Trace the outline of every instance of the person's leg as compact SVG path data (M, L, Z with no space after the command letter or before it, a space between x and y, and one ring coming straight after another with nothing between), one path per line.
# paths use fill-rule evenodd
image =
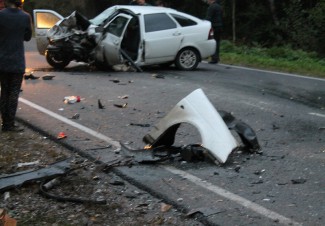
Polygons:
M215 29L214 30L214 38L216 42L216 49L215 53L211 56L211 61L209 63L215 64L219 62L220 58L219 56L220 48L221 31L222 30L217 28Z
M1 99L0 103L1 107L2 123L2 130L6 131L17 130L17 128L15 128L15 118L18 105L18 100L23 76L24 75L15 73L11 73L9 74L5 74L5 76L2 76L1 81Z
M9 84L7 78L8 77L6 73L1 72L0 77L1 90L0 103L0 107L2 122L2 126L6 126L5 124L7 120L6 120L8 117L7 106L6 106L8 101L6 101L8 98L8 94Z

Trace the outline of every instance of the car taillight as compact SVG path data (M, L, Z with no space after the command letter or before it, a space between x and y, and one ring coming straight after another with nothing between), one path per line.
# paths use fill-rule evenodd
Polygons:
M214 33L212 28L210 28L209 35L208 36L208 40L214 39Z

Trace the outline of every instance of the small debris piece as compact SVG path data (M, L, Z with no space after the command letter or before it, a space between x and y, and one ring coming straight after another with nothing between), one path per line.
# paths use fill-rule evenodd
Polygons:
M236 166L234 170L235 170L238 174L241 168L241 166Z
M5 192L4 195L4 201L8 200L10 197L10 192Z
M129 103L125 103L123 104L114 104L115 107L122 108L126 108L128 104Z
M105 108L102 104L99 98L98 100L98 108L101 109L105 109Z
M252 182L251 184L260 184L264 183L264 182L261 178L260 180Z
M81 99L80 96L67 96L65 97L64 98L64 103L67 104L72 104L78 102L80 102Z
M33 73L34 72L29 72L31 73L25 73L24 76L25 81L26 80L31 79L32 80L39 79L39 77L38 76L34 76Z
M43 81L44 80L51 80L56 76L52 75L46 74L48 75L42 76Z
M290 181L294 184L303 184L308 180L301 178L297 179L293 179Z
M119 83L121 81L117 79L112 79L108 81L112 81L114 83Z
M125 184L123 181L119 180L111 180L109 183L109 184L117 186L124 186Z
M256 175L260 175L265 172L265 169L261 169L263 170L258 170L253 173Z
M67 137L64 132L60 132L57 137L57 139L62 139Z
M49 190L54 187L60 184L60 180L57 178L53 178L55 179L51 180L43 185L43 189L45 190Z
M172 207L173 206L165 203L161 203L161 212L168 212Z
M128 99L128 95L124 95L122 96L118 96L119 99Z
M144 124L134 123L130 123L131 126L135 126L146 127L150 127L150 124Z
M160 74L152 74L152 77L157 78L163 79L166 77L164 75Z
M277 130L281 128L280 127L274 124L273 123L272 128L273 130Z
M80 115L81 114L77 113L75 114L70 118L73 119L79 119Z
M18 168L26 166L36 165L39 164L40 161L39 160L32 162L18 163L17 166Z

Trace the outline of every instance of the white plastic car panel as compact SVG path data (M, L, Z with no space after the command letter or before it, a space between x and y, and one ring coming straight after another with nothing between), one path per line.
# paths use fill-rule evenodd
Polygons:
M169 145L173 144L174 138L166 137L166 131L174 130L171 132L175 132L174 128L178 129L177 125L181 123L189 123L197 128L201 136L203 147L209 150L209 153L221 163L225 163L230 153L239 146L220 115L210 102L201 89L197 89L183 99L156 125L154 127L152 131L144 137L144 141L151 144L153 146L158 143L161 145L165 142Z

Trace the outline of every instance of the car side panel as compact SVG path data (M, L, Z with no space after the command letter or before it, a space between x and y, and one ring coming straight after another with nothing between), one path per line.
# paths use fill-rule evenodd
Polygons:
M185 47L192 47L198 50L202 59L206 58L214 54L216 47L216 43L214 39L208 39L208 37L210 30L210 24L208 23L203 22L195 26L188 27L184 27L182 28L183 38L182 44L180 48L181 49Z
M167 30L148 33L145 34L144 42L145 48L145 62L148 63L152 63L159 62L162 60L170 61L168 60L174 60L175 57L182 44L183 37L182 33L177 30L179 29L170 29L172 30Z

